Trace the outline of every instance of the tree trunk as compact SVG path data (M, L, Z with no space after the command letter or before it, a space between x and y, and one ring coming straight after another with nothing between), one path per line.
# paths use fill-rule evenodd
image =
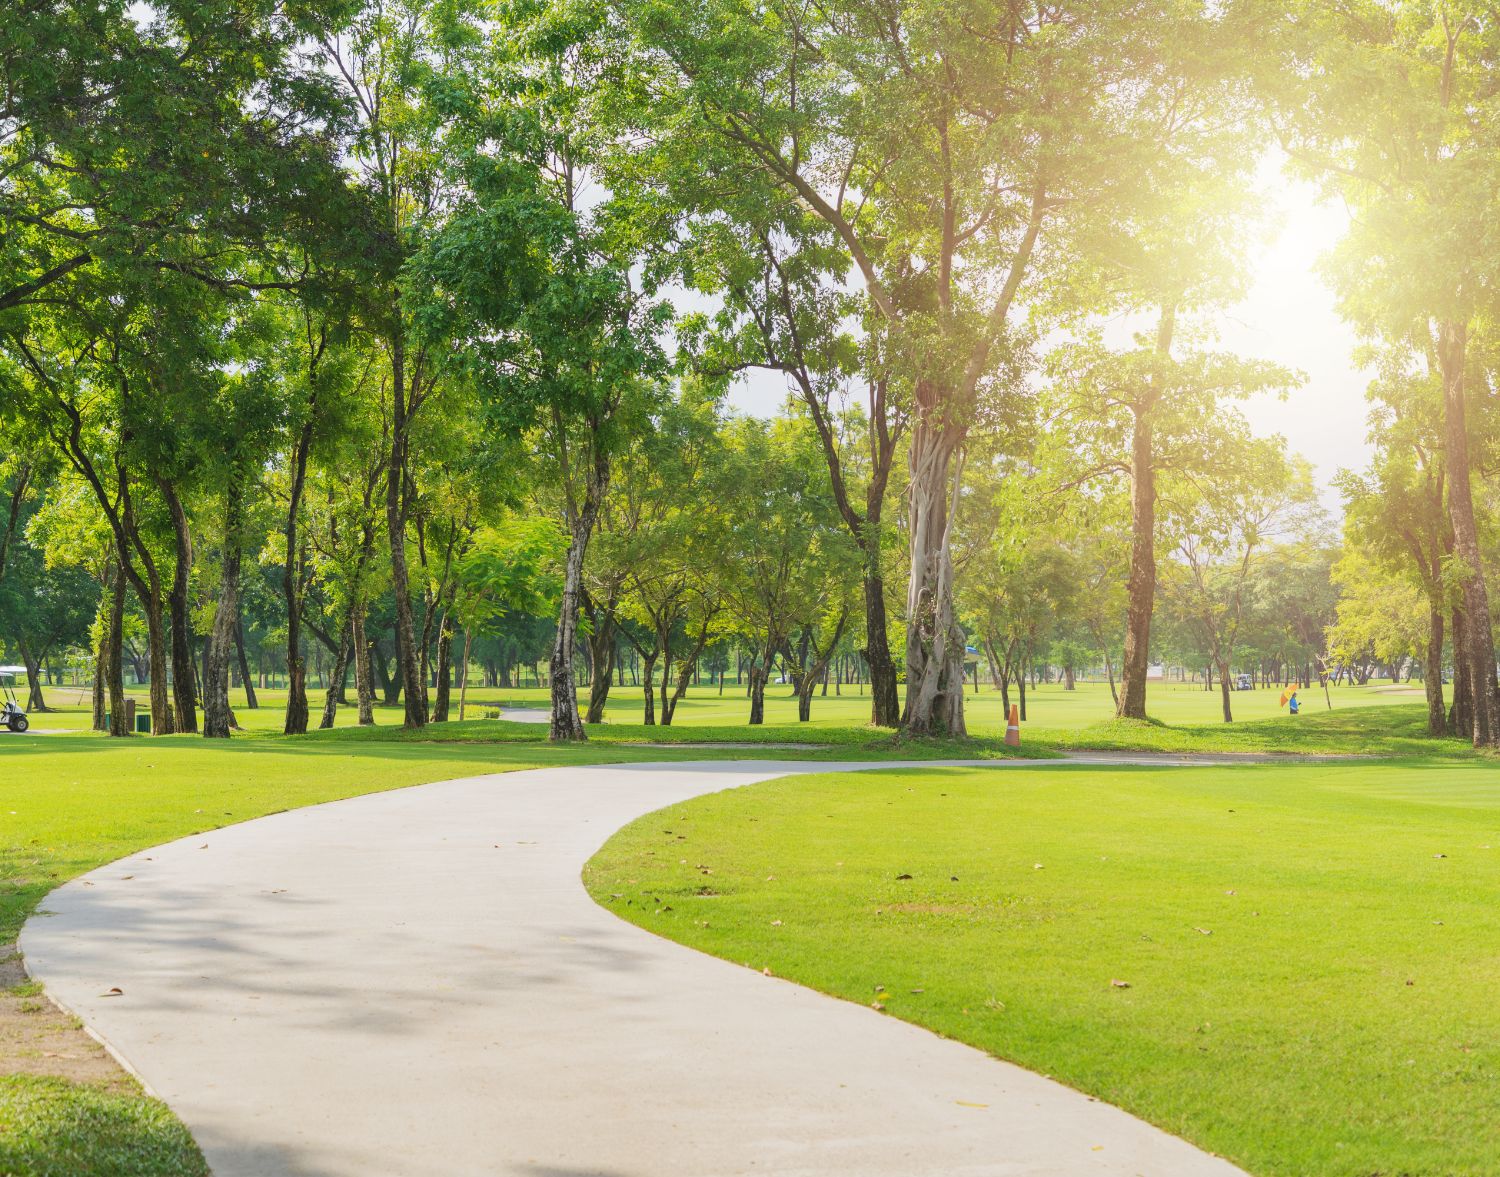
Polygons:
M237 477L232 473L226 490L225 503L225 525L222 546L220 591L209 644L208 670L205 679L203 735L209 738L228 738L233 721L228 692L229 668L239 608L238 596L241 558L241 493Z
M1452 734L1471 738L1473 725L1471 679L1471 663L1469 659L1467 645L1467 628L1462 608L1455 604L1452 614L1451 623L1453 658L1453 699L1449 719L1449 729Z
M1218 667L1223 717L1223 721L1227 723L1232 722L1231 696L1230 689L1230 673L1227 661L1219 660Z
M753 726L764 724L764 692L770 670L756 662L751 665L748 671L750 704L749 724Z
M301 503L305 486L307 466L313 432L313 416L309 405L309 415L298 435L292 457L287 513L284 528L285 545L282 583L287 619L286 663L288 674L288 696L284 724L284 734L305 734L309 720L309 706L306 693L306 668L301 639L302 609L300 572L303 562L298 537Z
M92 692L92 711L91 726L94 731L107 731L106 715L108 710L107 687L110 654L109 641L109 615L111 600L111 587L114 577L113 561L109 561L106 567L96 621L96 630L98 637L95 653Z
M1437 738L1446 734L1447 722L1442 677L1444 642L1444 617L1441 597L1436 597L1430 602L1429 617L1429 639L1424 668L1424 687L1428 709L1428 734Z
M191 538L186 512L172 484L164 480L157 480L168 506L173 525L175 561L172 587L167 596L171 622L172 689L175 713L175 731L189 733L197 731L197 706L192 645L191 618L188 599L190 575L193 557Z
M1119 713L1120 697L1116 684L1115 675L1109 650L1106 645L1103 649L1103 657L1112 699L1116 707L1117 713Z
M397 659L405 702L404 722L406 727L419 728L427 723L426 685L421 672L421 661L416 646L405 544L406 508L403 494L407 468L406 453L407 447L408 413L403 326L398 320L391 341L393 409L391 439L387 465L386 518L390 550L392 590L395 599Z
M117 559L115 565L111 591L109 621L105 638L107 687L110 720L109 733L113 738L132 735L127 722L124 685L123 623L127 580L123 564Z
M597 507L592 484L581 508L570 529L570 542L565 562L562 597L550 664L551 694L550 740L578 742L588 738L578 709L574 667L578 617L581 605L583 563L594 525Z
M363 726L373 725L374 690L371 645L366 633L366 604L361 600L356 603L351 612L352 641L355 663L356 694L358 710L358 725Z
M641 684L643 688L644 704L644 713L643 722L647 727L656 725L655 710L655 698L654 665L657 658L654 649L650 657L642 657L642 665Z
M343 701L344 692L343 688L352 647L350 626L346 624L340 631L340 641L328 682L323 709L319 724L319 729L328 729L334 727L338 708Z
M1130 565L1127 582L1127 623L1121 671L1121 690L1118 697L1117 714L1120 718L1146 719L1146 683L1149 666L1150 638L1156 584L1155 537L1156 491L1153 416L1156 404L1164 391L1159 371L1153 374L1152 387L1145 401L1133 413L1131 456L1132 509ZM1159 320L1156 339L1156 358L1163 363L1169 356L1175 324L1175 309L1164 308Z
M889 649L887 613L883 578L878 569L879 552L877 539L874 552L866 553L867 569L864 579L866 626L866 645L860 652L868 664L871 683L871 723L876 726L894 728L900 725L899 671ZM873 572L868 569L868 561L875 561Z
M596 724L602 722L616 666L617 652L616 624L612 608L598 611L588 641L591 662L594 668L585 723Z
M1486 582L1481 560L1472 492L1466 416L1465 370L1468 326L1446 320L1440 325L1438 350L1443 386L1449 512L1463 592L1467 648L1472 696L1472 741L1477 748L1500 742L1500 717L1497 713L1496 661Z
M149 583L143 593L139 584L134 586L147 623L147 639L149 670L149 695L153 734L170 734L176 730L167 684L167 642L161 597L157 586Z
M664 723L668 725L675 716L676 707L685 695L690 679L697 680L697 665L708 640L714 614L710 614L704 618L698 634L686 658L682 661L675 688L670 697L664 697L663 702Z
M466 627L464 634L463 660L460 670L459 715L460 722L464 721L465 716L467 684L472 642L472 627Z
M242 610L238 610L235 617L234 638L241 678L246 697L246 705L249 710L258 710L258 701L252 674L251 674L245 647L243 619Z
M45 712L48 710L41 688L41 656L36 654L29 642L21 641L17 645L27 672L28 690L27 711Z
M1028 669L1023 665L1017 678L1019 694L1018 702L1019 708L1019 719L1024 723L1027 719L1027 701Z
M909 525L910 577L907 610L907 688L903 724L911 734L965 736L964 705L964 636L956 620L950 537L962 471L961 433L940 421L945 400L940 389L918 385L919 412L913 428L910 445Z
M452 669L452 647L455 630L451 610L445 609L439 623L438 650L433 715L432 722L447 722L449 717Z

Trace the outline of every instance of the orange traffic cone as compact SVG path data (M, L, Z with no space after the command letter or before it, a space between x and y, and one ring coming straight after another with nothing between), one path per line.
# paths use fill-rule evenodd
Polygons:
M1018 705L1012 704L1010 708L1005 738L1005 744L1014 747L1020 747L1019 710Z

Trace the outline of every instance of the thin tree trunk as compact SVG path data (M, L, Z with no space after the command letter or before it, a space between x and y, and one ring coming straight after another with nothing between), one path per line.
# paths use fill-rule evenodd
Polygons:
M887 613L883 577L880 573L878 543L872 541L875 551L866 553L867 569L864 579L866 626L866 643L861 652L869 668L871 687L871 723L875 726L895 728L900 725L899 673L889 647ZM869 570L869 562L874 562L874 571Z
M550 664L551 708L549 739L556 742L579 742L588 739L578 708L574 668L578 616L581 605L583 563L598 509L591 488L584 504L570 530L570 542L565 562L562 597Z
M1219 661L1218 666L1223 717L1223 721L1227 723L1232 722L1232 716L1229 669L1227 661Z
M226 490L225 503L225 524L222 545L220 589L209 645L208 671L205 677L205 690L203 735L209 738L228 738L233 721L228 692L229 667L239 608L238 596L241 559L241 494L238 478L232 473Z
M96 617L96 631L98 638L95 649L94 670L92 689L92 710L91 725L93 731L108 731L106 717L108 709L107 685L110 673L110 610L112 603L112 587L115 576L114 560L110 559L106 563L100 600Z
M445 608L439 623L438 650L433 713L432 722L447 722L449 716L452 672L452 647L455 630L451 610Z
M463 659L460 674L459 721L464 721L465 717L467 684L469 669L472 640L472 627L466 627L464 633Z
M171 734L175 729L173 713L166 680L166 670L168 663L167 642L161 597L149 586L143 595L140 585L136 585L138 599L146 618L149 668L149 695L153 734Z
M188 600L190 575L193 557L190 529L186 512L172 483L159 478L158 485L168 506L173 526L175 560L172 586L168 594L171 630L172 689L175 713L175 731L190 733L197 731L197 706L192 646L191 617Z
M1472 741L1477 748L1500 742L1500 717L1497 713L1497 689L1493 634L1485 575L1482 564L1472 494L1466 411L1465 367L1467 347L1467 325L1446 321L1440 325L1438 353L1443 385L1449 514L1463 591L1467 650L1472 697Z
M617 650L616 624L612 607L595 611L592 631L587 637L593 671L585 723L594 724L602 722L616 666Z
M644 703L643 722L647 727L656 725L655 710L655 696L654 667L656 659L656 654L654 649L650 657L642 656L642 663L641 684L643 688Z
M107 653L106 661L107 691L109 703L109 733L113 738L132 735L127 721L124 682L123 624L127 579L123 563L116 558L111 592L109 620L105 641Z
M1428 730L1430 736L1441 737L1447 733L1447 719L1442 678L1445 621L1441 597L1436 597L1430 602L1429 617L1429 638L1424 670L1424 687L1428 709Z
M323 709L319 724L319 729L328 729L334 727L338 708L343 701L344 692L343 688L352 648L350 627L347 623L340 631L340 640L326 689Z
M1163 390L1159 371L1153 374L1152 386L1145 402L1136 408L1133 417L1131 457L1132 509L1130 566L1127 583L1127 622L1121 672L1122 682L1117 704L1118 717L1145 720L1147 675L1149 668L1150 638L1156 585L1155 536L1156 493L1153 414ZM1159 320L1156 341L1156 356L1159 363L1168 359L1175 325L1175 309L1164 308Z
M352 640L354 653L358 724L363 727L373 725L374 690L371 645L366 632L366 603L362 600L358 600L351 611Z
M243 687L245 692L247 710L258 710L258 701L253 677L250 671L245 645L242 609L237 611L235 619L234 639Z
M1473 723L1471 677L1472 665L1468 656L1466 619L1461 607L1454 605L1451 622L1453 661L1453 699L1449 719L1451 734L1472 738Z
M404 724L408 727L422 727L427 723L426 686L416 645L406 550L406 512L403 492L407 470L408 391L406 377L403 325L398 321L391 338L392 398L393 414L390 446L387 465L386 518L389 541L392 589L395 600L397 657L405 703Z

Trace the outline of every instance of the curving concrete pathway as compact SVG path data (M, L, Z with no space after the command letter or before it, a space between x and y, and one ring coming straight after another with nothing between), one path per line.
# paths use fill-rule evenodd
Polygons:
M579 883L579 868L611 832L640 814L709 791L792 773L882 766L750 761L558 768L493 775L391 791L272 816L161 846L96 871L55 891L21 937L29 970L81 1017L187 1122L219 1177L725 1177L744 1174L816 1177L1228 1177L1241 1171L1119 1111L1037 1076L863 1007L844 1003L650 936L594 905ZM1037 766L988 762L1000 772Z

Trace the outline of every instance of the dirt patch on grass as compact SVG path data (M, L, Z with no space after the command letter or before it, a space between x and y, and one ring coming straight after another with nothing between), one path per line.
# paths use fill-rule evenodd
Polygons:
M0 1074L25 1074L60 1078L93 1085L120 1094L139 1093L139 1086L102 1046L83 1030L78 1020L62 1012L26 974L14 943L0 943Z

